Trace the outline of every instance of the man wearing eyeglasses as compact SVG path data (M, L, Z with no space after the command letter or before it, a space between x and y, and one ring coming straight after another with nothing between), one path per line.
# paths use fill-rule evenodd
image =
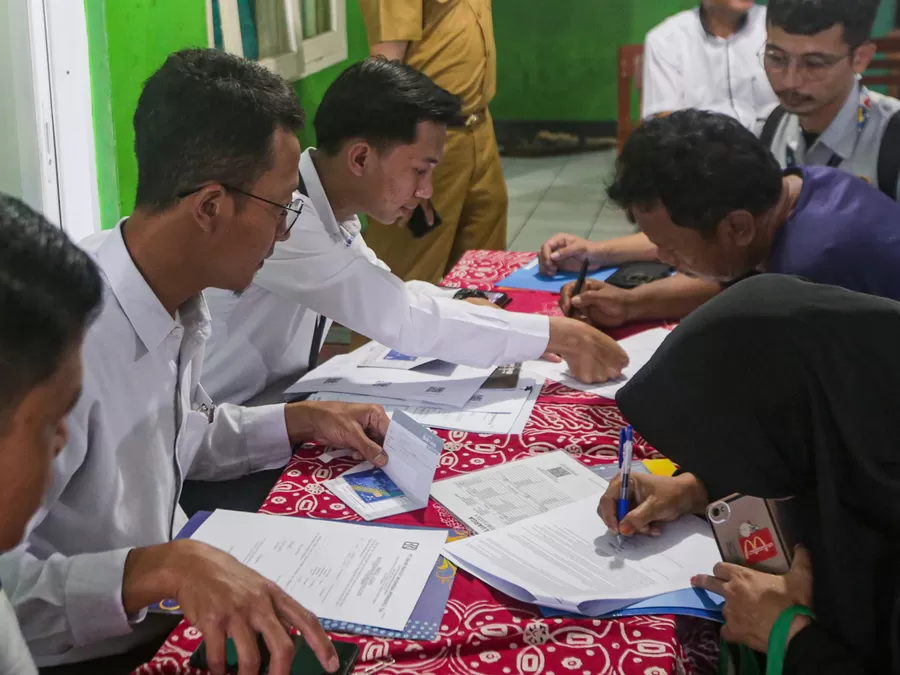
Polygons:
M47 493L22 546L0 557L0 576L38 666L60 674L126 672L149 659L172 626L170 617L148 614L147 608L167 599L175 600L204 637L213 671L224 672L226 637L234 638L242 672L256 672L259 661L256 634L261 632L273 657L270 673L288 674L293 654L289 626L304 634L327 672L338 670L338 658L318 620L278 587L224 552L191 540L172 540L187 520L179 504L185 478L224 480L286 465L294 444L311 441L353 449L382 467L388 461L381 444L389 422L380 406L309 403L247 407L214 404L201 385L203 357L212 322L202 292L210 286L240 292L247 288L278 242L284 240L296 214L288 204L297 188L300 145L295 133L305 116L291 88L262 66L210 48L175 52L145 83L134 117L138 183L134 212L115 228L89 238L81 246L93 254L103 278L103 307L84 341L83 393L67 419L68 441L51 471ZM133 660L86 662L117 657L136 648Z
M667 19L648 33L645 42L641 117L645 118L686 108L695 108L717 112L733 117L749 128L755 123L759 109L775 104L775 98L757 57L765 40L766 8L754 5L754 0L702 0L697 8L679 13Z
M836 167L865 179L893 198L900 199L900 101L867 89L859 80L876 53L871 34L879 4L878 0L822 0L814 10L804 0L770 0L768 12L768 39L762 58L766 72L780 103L761 124L760 138L769 146L784 169L806 164Z

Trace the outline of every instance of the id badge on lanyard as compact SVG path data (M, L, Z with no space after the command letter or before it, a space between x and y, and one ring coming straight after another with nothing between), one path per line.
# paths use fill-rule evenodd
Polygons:
M860 86L859 97L859 102L857 114L857 135L852 156L855 152L857 146L870 117L871 99L867 90L865 87ZM788 145L785 151L785 164L788 169L796 168L797 164L796 157L793 149ZM838 168L844 159L836 153L832 153L831 157L827 163L828 168Z

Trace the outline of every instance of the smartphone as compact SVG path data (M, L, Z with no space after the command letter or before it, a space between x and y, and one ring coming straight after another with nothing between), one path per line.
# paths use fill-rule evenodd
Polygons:
M432 231L442 224L442 219L432 205L433 216L434 220L433 225L428 224L424 209L420 202L407 223L407 227L411 233L416 238L420 238Z
M773 574L785 574L790 570L795 546L800 543L796 535L795 520L792 515L792 499L770 500L736 494L710 504L707 509L707 518L710 523L723 561Z
M462 289L453 294L454 299L464 300L468 298L479 298L487 300L500 308L504 308L510 304L512 300L507 294L497 291L484 291L473 289Z
M294 644L295 654L290 671L291 675L327 675L327 671L322 667L313 651L301 635L291 635ZM360 651L358 644L342 641L332 640L339 658L340 665L336 675L350 675L359 657ZM238 654L233 641L230 637L226 643L226 673L238 673ZM209 671L206 651L205 640L190 658L189 667ZM260 675L264 675L269 672L270 655L262 635L257 636L260 658Z

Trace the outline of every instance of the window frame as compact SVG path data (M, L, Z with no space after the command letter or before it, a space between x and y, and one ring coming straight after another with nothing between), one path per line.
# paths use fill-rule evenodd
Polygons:
M288 26L290 51L278 56L258 59L259 63L288 81L293 82L314 74L330 66L346 60L348 53L345 0L328 0L333 30L309 38L303 39L302 0L280 0L284 3ZM244 56L238 4L238 0L218 0L223 47L225 51L240 56ZM214 34L212 0L206 0L208 38L210 46L214 46Z

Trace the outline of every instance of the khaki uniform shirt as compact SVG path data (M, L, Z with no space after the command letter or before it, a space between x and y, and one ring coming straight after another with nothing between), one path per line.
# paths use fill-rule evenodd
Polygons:
M485 109L496 93L496 62L491 7L491 0L360 0L370 45L391 41L409 41L406 63L426 74L440 86L463 99L463 114L467 115Z

